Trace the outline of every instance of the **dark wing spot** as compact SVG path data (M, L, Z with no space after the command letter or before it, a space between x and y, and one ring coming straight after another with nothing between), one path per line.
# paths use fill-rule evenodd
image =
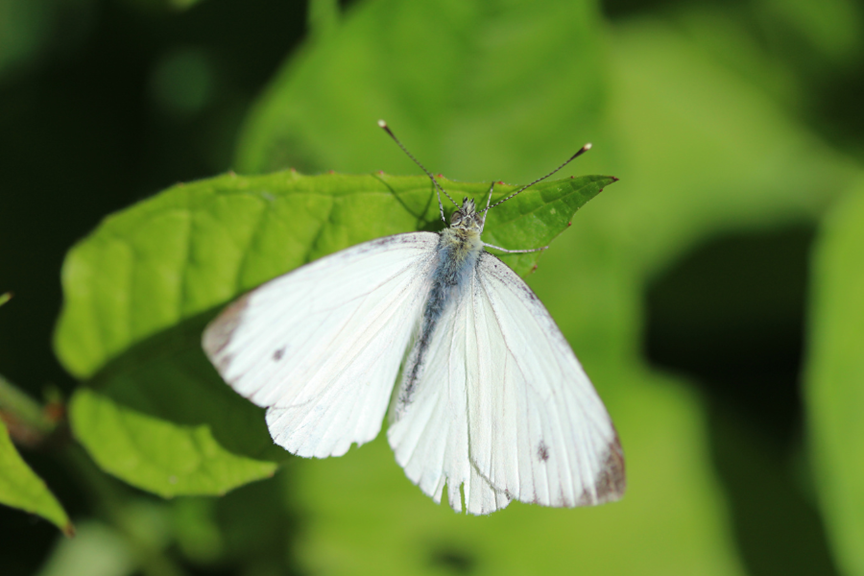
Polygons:
M274 361L278 361L282 359L284 355L285 351L285 347L283 345L283 347L276 350L274 352L272 357Z
M604 462L603 467L597 476L595 484L597 503L609 502L618 500L623 497L626 487L626 481L624 455L617 434L610 444Z
M540 461L544 462L548 461L549 457L549 452L548 448L543 440L541 440L537 448L537 456Z

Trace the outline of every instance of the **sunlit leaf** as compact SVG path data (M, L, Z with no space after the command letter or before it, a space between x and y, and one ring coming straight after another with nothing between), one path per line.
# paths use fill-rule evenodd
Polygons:
M603 113L605 64L599 34L601 23L593 2L546 0L540 10L535 2L474 3L457 0L429 1L378 0L366 2L347 12L329 41L310 45L282 68L248 118L237 152L237 167L245 172L263 172L292 167L305 171L334 169L351 173L381 169L396 173L417 173L417 168L373 123L383 117L428 169L462 179L530 180L555 166L587 142L601 137L598 128ZM568 173L585 173L582 158Z
M864 492L864 420L861 415L864 404L864 351L861 346L864 341L864 203L864 184L859 183L846 199L837 204L824 220L813 258L814 268L810 317L811 327L806 392L812 458L815 464L819 498L837 559L845 574L864 574Z
M0 503L39 515L50 521L68 535L72 535L74 531L73 527L64 509L44 483L20 456L12 442L5 423L0 418Z

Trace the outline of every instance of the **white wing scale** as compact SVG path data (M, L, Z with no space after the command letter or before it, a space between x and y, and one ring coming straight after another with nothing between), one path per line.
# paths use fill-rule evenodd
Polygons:
M228 308L204 331L203 348L222 376L235 390L260 406L267 407L267 425L276 443L293 453L310 458L343 455L353 443L362 444L378 435L403 355L422 310L439 235L429 232L394 235L362 244L321 259L275 279L248 293Z

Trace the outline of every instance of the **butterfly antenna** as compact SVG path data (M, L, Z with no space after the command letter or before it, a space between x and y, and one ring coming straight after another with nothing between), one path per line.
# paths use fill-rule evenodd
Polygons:
M591 149L592 145L591 143L587 143L571 157L559 166L547 174L535 180L519 189L508 196L489 206L487 202L487 207L480 213L482 213L511 199L530 187L542 181L551 176L563 168L572 161L585 152Z
M492 182L487 197L486 207L479 212L481 213L485 212L489 209L492 196L494 190L495 182ZM485 226L485 217L481 224L481 234Z
M414 157L394 134L390 129L384 120L379 120L378 125L391 137L407 156L421 168L431 180L435 188L438 196L439 208L442 220L446 222L443 209L443 204L441 198L441 192L458 208L459 206L440 185L431 172L430 172Z

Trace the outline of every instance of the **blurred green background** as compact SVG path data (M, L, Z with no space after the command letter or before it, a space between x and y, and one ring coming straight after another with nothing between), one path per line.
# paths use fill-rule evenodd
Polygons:
M317 172L416 174L416 168L374 125L383 117L430 170L464 181L530 182L590 140L595 146L563 174L612 174L621 179L582 209L529 279L581 359L617 425L627 458L629 491L622 502L591 509L557 510L516 504L487 518L458 516L428 499L404 477L383 437L341 458L313 461L289 458L273 478L245 485L221 497L160 498L103 473L62 427L35 448L19 443L22 455L53 491L77 527L76 538L64 538L51 523L10 508L0 507L0 564L7 575L545 574L864 575L864 50L864 2L853 0L530 0L310 0L0 0L0 291L16 294L0 311L0 374L38 399L68 398L78 385L56 359L51 343L61 304L60 269L67 250L107 216L176 183L225 173Z

